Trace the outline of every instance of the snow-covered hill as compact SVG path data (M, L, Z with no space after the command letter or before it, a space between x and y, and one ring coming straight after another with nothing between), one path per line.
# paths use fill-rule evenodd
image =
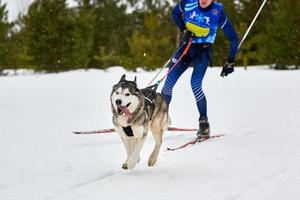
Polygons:
M208 102L208 113L213 133L226 133L224 137L212 140L184 149L169 153L165 148L181 145L194 137L194 133L166 132L162 149L157 165L152 168L147 167L147 159L154 144L150 136L142 152L141 161L133 171L122 171L121 166L125 158L125 151L117 134L95 135L72 135L71 130L92 130L112 127L109 98L112 85L117 82L123 73L133 79L136 74L140 87L146 86L156 73L139 71L135 74L116 67L105 71L96 70L67 72L59 74L35 75L0 77L0 199L7 200L123 200L181 200L185 199L194 200L202 199L213 200L300 200L300 181L300 71L275 71L262 68L239 69L228 77L223 79L219 77L220 69L208 69L204 84L204 88ZM182 127L197 127L198 116L190 84L191 69L183 75L174 89L174 95L170 110L173 126Z

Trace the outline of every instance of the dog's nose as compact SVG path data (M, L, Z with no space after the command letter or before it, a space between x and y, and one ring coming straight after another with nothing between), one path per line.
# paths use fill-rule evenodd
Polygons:
M119 106L122 104L122 100L118 99L116 101L116 105L120 105Z

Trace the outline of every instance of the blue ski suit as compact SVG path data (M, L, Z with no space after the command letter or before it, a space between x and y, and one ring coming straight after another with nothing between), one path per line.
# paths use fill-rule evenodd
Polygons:
M199 0L181 0L175 7L172 12L173 20L181 31L188 30L194 34L192 44L188 52L178 64L170 73L167 78L162 89L162 94L169 105L171 101L173 88L179 78L193 62L194 66L191 79L191 87L196 100L197 107L200 115L199 119L203 117L207 117L207 101L202 89L202 81L206 72L209 63L211 59L211 54L212 52L211 47L215 40L218 28L221 28L230 42L230 48L227 60L227 62L232 63L234 62L238 46L238 37L231 23L223 10L223 4L212 1L211 5L205 8L200 7ZM178 49L169 67L171 67L182 54L185 47Z

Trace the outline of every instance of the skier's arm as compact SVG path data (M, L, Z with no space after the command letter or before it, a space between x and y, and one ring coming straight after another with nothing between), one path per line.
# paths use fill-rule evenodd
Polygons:
M186 29L185 22L184 24L183 16L182 16L186 1L187 0L181 0L174 8L172 12L173 21L174 21L178 28L182 31Z
M233 26L229 20L227 16L223 10L222 13L220 15L219 22L219 26L223 31L230 42L230 47L227 60L228 63L232 63L235 61L236 53L237 55L238 46L239 42L237 34Z

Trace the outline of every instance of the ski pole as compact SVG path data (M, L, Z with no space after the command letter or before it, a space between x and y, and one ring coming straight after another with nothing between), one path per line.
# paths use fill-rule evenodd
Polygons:
M187 53L190 48L190 47L192 43L193 38L192 35L189 39L189 41L181 56L177 59L172 58L172 61L176 62L174 64L163 77L154 84L147 87L148 88L154 90L152 91L156 91L159 85L170 73L177 65L181 60Z
M192 35L189 39L189 41L186 48L185 49L182 54L176 62L163 77L158 81L157 81L156 85L159 85L164 79L165 78L170 74L170 73L177 65L181 60L187 53L190 48L190 47L192 43L193 38Z
M153 78L148 84L147 87L150 86L150 85L157 77L163 70L170 62L173 57L173 55L172 55L163 66L160 70Z
M256 14L256 15L252 21L249 27L243 37L241 41L238 46L238 50L239 50L242 44L250 31L256 20L264 6L267 1L268 0L264 0L264 1Z
M166 66L167 67L170 62L174 57L177 53L178 52L180 51L185 44L184 42L181 46L180 45L178 49L177 47L177 49L173 55L169 58L160 70L148 84L147 87L151 85L151 84L158 76L163 70Z

